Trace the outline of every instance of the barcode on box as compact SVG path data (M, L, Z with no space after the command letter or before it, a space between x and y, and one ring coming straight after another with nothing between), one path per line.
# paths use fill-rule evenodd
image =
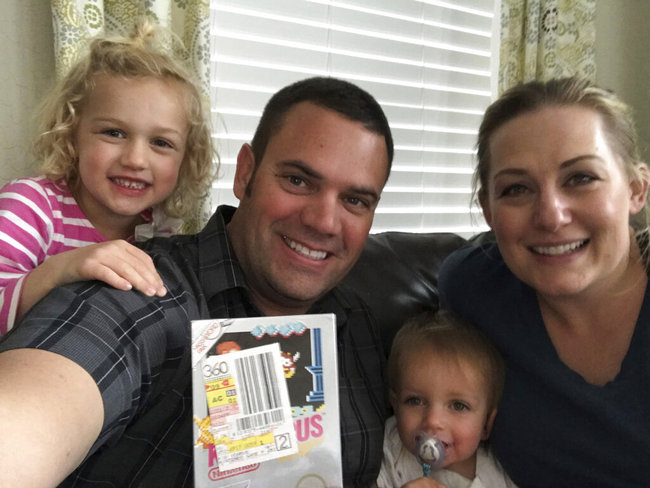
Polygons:
M202 368L204 374L206 396L210 419L210 432L215 440L214 445L219 458L220 466L238 465L246 461L257 461L278 457L280 451L287 452L295 452L296 441L286 381L282 367L281 351L278 342L242 350L237 350L204 358Z
M279 407L281 401L277 375L273 362L276 357L269 352L242 357L235 360L236 373L242 382L241 398L240 398L242 413L245 415L271 410Z
M238 431L251 431L251 430L274 425L284 422L285 418L283 411L280 409L264 412L244 417L238 418L236 421L236 427Z

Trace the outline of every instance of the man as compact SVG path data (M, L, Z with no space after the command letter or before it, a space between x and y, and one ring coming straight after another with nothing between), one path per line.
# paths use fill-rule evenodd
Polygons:
M384 415L382 371L383 355L379 338L363 304L335 287L361 254L393 157L392 137L385 116L374 99L354 85L331 78L312 78L290 85L274 95L266 107L251 145L244 144L238 155L234 191L240 202L239 208L220 207L200 234L152 240L145 245L168 289L165 297L148 297L136 291L123 292L98 282L80 283L56 289L29 312L21 323L0 345L0 486L53 486L65 479L61 486L192 486L190 321L194 319L329 312L337 314L344 479L345 486L369 486L375 479L380 466Z

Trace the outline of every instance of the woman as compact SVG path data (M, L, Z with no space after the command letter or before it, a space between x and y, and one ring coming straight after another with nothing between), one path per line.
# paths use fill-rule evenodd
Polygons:
M440 276L441 302L475 323L497 343L507 363L506 387L491 439L497 456L519 486L647 486L650 479L650 346L650 297L647 293L646 224L633 232L630 218L644 211L648 189L648 167L638 159L634 126L628 108L612 94L575 78L523 84L510 90L488 108L479 131L475 187L486 220L493 232L497 243L457 252L445 262Z

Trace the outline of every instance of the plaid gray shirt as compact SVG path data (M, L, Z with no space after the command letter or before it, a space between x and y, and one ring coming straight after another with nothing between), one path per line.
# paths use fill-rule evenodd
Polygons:
M168 289L165 297L147 297L140 293L120 291L99 282L82 282L55 289L29 312L20 324L0 342L0 351L23 347L46 349L70 358L89 372L98 384L103 398L105 416L103 428L87 459L60 487L193 487L192 458L192 422L190 344L190 321L195 319L254 316L262 315L250 300L241 269L232 251L226 232L226 225L235 209L221 206L200 234L147 241L143 246L151 256ZM351 293L336 288L311 308L310 313L330 312L337 315L344 486L367 487L376 479L381 461L385 406L382 375L384 355L378 333L365 306Z

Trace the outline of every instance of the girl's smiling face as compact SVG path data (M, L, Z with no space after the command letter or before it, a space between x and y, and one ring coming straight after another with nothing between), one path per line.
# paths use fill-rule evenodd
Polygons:
M95 80L95 87L82 107L80 117L74 135L74 143L79 163L80 185L75 195L80 206L90 221L102 232L117 227L127 230L136 223L142 211L163 201L174 189L184 155L188 128L184 97L181 86L175 83L149 77L127 78L99 74Z

